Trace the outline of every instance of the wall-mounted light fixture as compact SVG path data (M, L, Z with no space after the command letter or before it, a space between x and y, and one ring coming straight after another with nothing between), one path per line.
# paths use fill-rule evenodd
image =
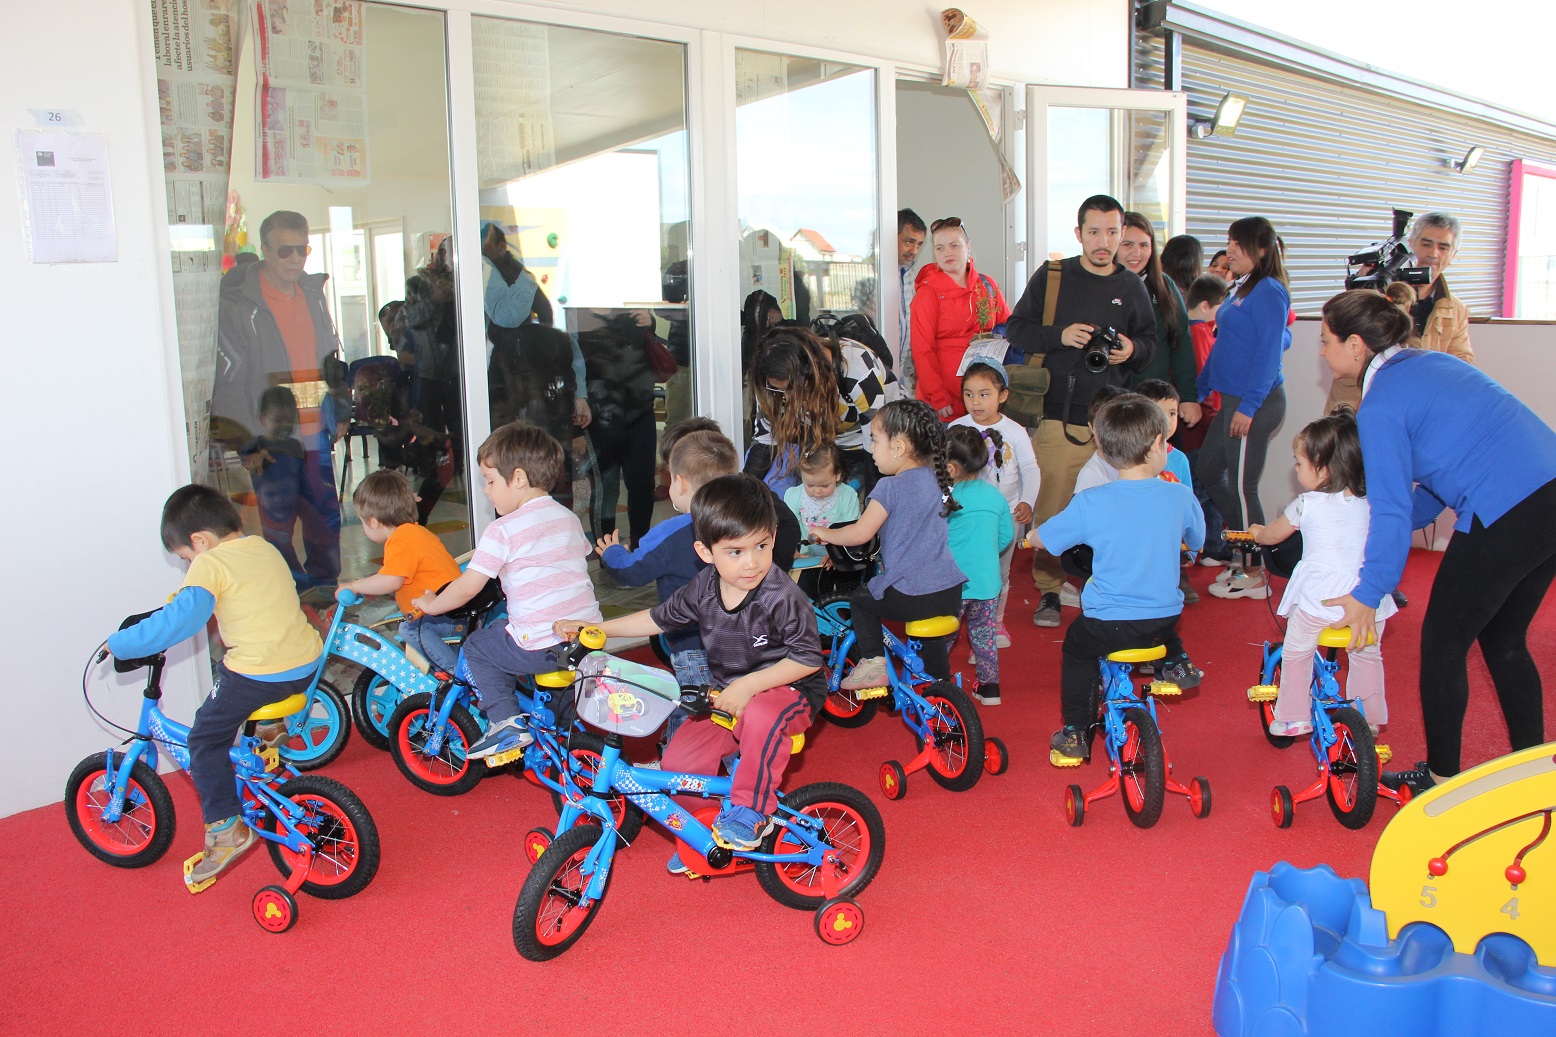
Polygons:
M1473 170L1482 158L1486 150L1484 146L1476 144L1470 147L1460 160L1444 159L1446 167L1462 174L1467 174Z
M1190 119L1189 124L1190 135L1197 139L1204 139L1213 135L1234 135L1249 100L1244 96L1229 92L1224 95L1211 119Z

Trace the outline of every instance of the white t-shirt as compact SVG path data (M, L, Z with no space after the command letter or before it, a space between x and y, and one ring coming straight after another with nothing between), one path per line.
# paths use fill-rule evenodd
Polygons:
M1363 562L1371 509L1365 497L1356 497L1347 492L1328 493L1312 491L1301 494L1287 506L1283 515L1303 534L1302 557L1295 568L1277 611L1280 616L1288 615L1294 607L1327 623L1333 623L1343 618L1344 612L1340 606L1324 606L1322 601L1344 596L1355 589ZM1376 612L1378 620L1386 619L1398 610L1390 595L1384 595Z
M993 430L998 432L1003 442L999 465L989 462L980 472L981 478L999 488L1012 510L1022 502L1035 509L1040 483L1040 472L1027 430L1017 422L1002 415L996 423L986 426L978 424L969 413L955 420L950 424L973 427L979 431Z
M1098 452L1091 456L1078 474L1074 491L1076 493L1115 481L1118 477L1118 471Z

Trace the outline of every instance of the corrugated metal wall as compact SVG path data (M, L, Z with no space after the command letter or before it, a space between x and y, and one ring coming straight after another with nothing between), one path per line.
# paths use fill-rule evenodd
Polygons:
M1230 91L1248 96L1249 106L1234 136L1188 141L1188 231L1205 242L1207 255L1224 246L1227 224L1244 215L1266 215L1285 239L1293 299L1299 313L1315 315L1323 302L1342 287L1345 257L1390 233L1391 209L1451 211L1464 223L1462 247L1447 277L1475 316L1500 316L1511 160L1524 158L1556 166L1556 141L1297 72L1218 53L1189 38L1183 39L1182 88L1189 94L1189 116L1209 118L1222 95ZM1136 32L1134 86L1147 88L1162 86L1162 38ZM1461 157L1472 143L1488 148L1478 166L1466 176L1444 167L1444 159Z

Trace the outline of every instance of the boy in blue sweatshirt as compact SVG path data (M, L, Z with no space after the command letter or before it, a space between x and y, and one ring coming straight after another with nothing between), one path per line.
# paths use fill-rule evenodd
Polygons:
M631 587L654 582L661 603L687 584L706 564L697 556L689 503L696 491L713 478L740 471L739 457L733 444L707 419L689 419L664 431L659 448L670 472L669 498L678 514L652 528L633 552L621 545L615 532L599 539L596 545L603 566L619 584ZM667 650L680 685L700 688L711 683L705 652L696 627L666 632Z

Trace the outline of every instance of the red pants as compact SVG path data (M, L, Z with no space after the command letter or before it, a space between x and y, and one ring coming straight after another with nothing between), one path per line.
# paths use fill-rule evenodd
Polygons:
M776 793L786 770L793 745L789 736L805 731L810 725L810 710L804 695L789 686L780 686L755 695L741 714L732 732L705 717L687 721L677 730L664 751L661 764L664 771L716 775L722 759L738 746L740 753L739 766L735 769L730 801L768 815L777 808ZM705 804L696 797L676 797L682 808L692 811Z

